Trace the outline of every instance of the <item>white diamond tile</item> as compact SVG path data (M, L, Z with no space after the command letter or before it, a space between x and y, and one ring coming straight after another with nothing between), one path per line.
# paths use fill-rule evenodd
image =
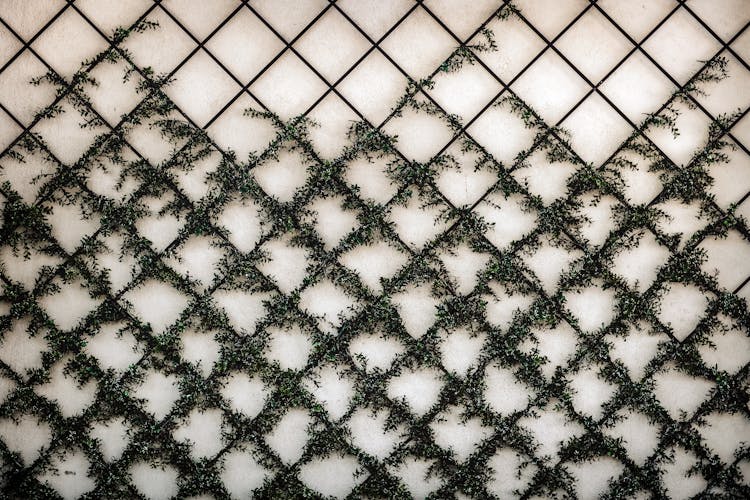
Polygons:
M27 41L31 39L54 16L67 5L63 0L4 0L0 4L2 12L2 18L23 38Z
M413 79L420 79L428 76L436 70L450 55L458 44L451 36L435 22L423 8L417 8L379 46Z
M130 51L135 63L142 68L150 67L158 73L169 73L194 49L195 44L183 30L161 9L157 8L144 20L153 23L158 23L158 29L150 29L138 35L128 39L123 43L123 47Z
M299 33L305 27L316 18L323 9L330 5L324 0L312 0L302 3L292 0L257 0L251 3L251 7L257 11L287 42L291 42Z
M621 25L626 32L637 42L641 42L647 34L673 10L677 9L678 5L671 0L637 0L630 2L624 2L617 0L603 0L597 4L616 22Z
M207 3L200 0L166 0L161 3L162 7L168 11L184 25L194 36L200 40L204 40L211 32L241 4L238 0L217 0Z
M335 5L343 11L374 40L377 41L389 30L415 5L408 0L341 0Z

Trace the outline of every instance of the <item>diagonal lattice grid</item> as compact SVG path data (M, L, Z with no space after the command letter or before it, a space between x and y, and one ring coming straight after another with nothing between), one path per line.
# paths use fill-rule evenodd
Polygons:
M371 498L644 497L748 497L748 340L748 171L746 41L750 13L741 3L713 11L706 3L524 2L394 2L385 16L366 16L360 2L310 1L286 24L291 2L226 1L201 9L187 1L141 1L117 11L110 2L58 1L25 4L5 1L0 19L6 46L0 68L2 130L2 313L0 437L4 495L12 498L329 497ZM617 49L601 54L584 50L607 37ZM648 68L649 80L631 78L633 65ZM380 88L380 74L394 75L392 88ZM74 30L85 43L66 41L65 30ZM513 56L516 45L529 47L527 58ZM642 92L648 109L629 97ZM647 22L633 24L636 8Z

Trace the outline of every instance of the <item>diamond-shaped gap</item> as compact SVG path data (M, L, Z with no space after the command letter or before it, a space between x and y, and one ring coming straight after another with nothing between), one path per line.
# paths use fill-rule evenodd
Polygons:
M45 155L38 151L29 151L25 149L20 152L24 158L13 157L9 154L0 158L0 181L10 183L10 190L21 196L21 201L29 204L35 201L43 186L52 180L55 169L55 164L47 160Z
M145 21L158 24L158 29L149 29L132 37L128 37L123 43L123 47L129 51L135 64L141 68L151 67L156 73L169 73L194 49L195 44L185 32L160 8L156 8L146 17Z
M563 245L550 241L546 238L543 238L539 247L532 251L528 249L522 260L529 268L540 283L544 291L550 295L554 294L557 288L560 279L564 273L568 271L573 263L584 254L578 249L566 249Z
M308 250L295 244L292 238L288 236L272 239L262 245L261 250L268 255L269 260L262 262L256 266L260 271L273 281L282 292L288 294L298 288L307 276L307 269L310 264Z
M564 445L572 439L582 434L584 430L582 426L574 421L570 421L564 413L555 407L555 400L551 400L546 407L537 410L535 415L524 416L517 421L517 425L530 433L538 447L536 451L536 456L554 459Z
M270 390L266 386L260 377L256 375L251 376L243 372L231 372L221 383L222 387L219 392L227 400L229 408L233 411L239 413L245 418L253 419L260 414L270 394Z
M703 112L696 108L692 109L684 103L677 103L673 108L678 114L674 125L679 133L676 137L668 127L650 127L646 130L646 134L677 166L685 166L698 151L706 147L709 139L709 129L711 121Z
M732 374L737 372L750 362L750 339L744 329L738 325L734 325L727 317L721 315L719 325L710 333L705 342L698 346L698 351L705 364L709 367L714 367Z
M166 163L179 155L187 140L185 137L176 136L170 130L167 124L177 122L185 125L185 117L174 110L168 113L162 113L152 119L146 119L129 129L128 140L129 145L152 166Z
M170 202L174 201L174 196L167 195L160 198L153 196L144 197L139 200L142 204L148 215L140 218L134 223L139 235L149 240L152 248L155 252L162 252L173 242L179 233L184 223L184 213L180 212L176 214L168 210Z
M227 17L241 4L238 0L221 0L213 1L207 4L199 0L166 0L161 3L165 9L175 16L186 28L187 30L200 40L204 39Z
M713 412L703 418L704 425L697 426L706 446L726 464L732 464L740 453L741 445L750 441L750 420L740 412L735 413L723 412Z
M250 335L254 334L258 324L266 314L265 302L272 298L272 294L268 292L256 292L239 288L221 288L212 294L215 301L221 309L226 315L230 325L238 334L245 335Z
M308 167L308 160L298 153L285 148L279 151L278 155L253 168L252 172L255 180L267 194L275 197L282 202L291 202L299 189L305 185L309 176Z
M417 94L414 98L415 103L410 103L405 107L387 123L383 130L395 139L397 149L410 161L421 163L427 163L451 140L454 134L446 119L431 105L423 94ZM418 109L419 105L424 105L427 109Z
M545 205L549 205L567 194L567 186L568 180L578 168L572 162L554 158L552 162L548 156L548 151L544 149L537 149L516 168L512 172L513 178L526 188L531 196L538 196Z
M35 40L32 46L40 56L59 74L69 79L77 70L82 69L82 62L91 59L107 47L107 40L102 37L73 9L67 9L62 15Z
M362 467L355 456L347 454L339 454L333 453L323 457L317 457L301 466L299 476L300 481L310 488L328 497L343 499L347 497L353 489L367 479L368 473L362 473Z
M402 370L400 374L390 379L387 386L387 394L390 399L405 403L416 416L421 417L425 415L437 402L445 383L442 379L442 373L435 368L426 367L424 368L411 368Z
M709 295L693 284L675 283L670 282L663 285L658 317L663 324L668 327L674 336L681 342L690 335L703 318L710 299Z
M359 449L370 455L382 460L389 456L399 443L405 436L405 429L403 425L399 425L392 429L388 424L389 415L387 409L378 409L362 407L353 412L346 424L351 433L351 443Z
M370 47L369 43L337 9L331 8L294 44L296 50L331 83L337 81L364 53Z
M444 205L435 205L424 199L419 192L412 192L411 196L397 204L391 204L387 219L394 224L394 229L401 239L415 250L421 249L449 227L449 221L444 217L447 209Z
M205 410L196 408L180 420L177 427L172 434L175 440L188 445L191 457L195 460L214 458L225 446L222 436L222 412L214 408Z
M120 203L128 201L141 183L136 177L126 171L126 167L139 159L131 149L127 148L119 152L120 157L115 161L109 158L97 158L89 170L85 182L89 190L96 194Z
M126 244L125 236L120 233L112 233L107 236L99 239L102 248L94 257L94 264L99 271L106 273L110 292L115 295L122 290L134 279L141 273L141 267L135 256Z
M421 284L410 284L403 290L391 296L391 301L399 314L403 325L409 335L416 339L421 338L433 325L437 319L438 307L440 300L434 296L430 283L423 283Z
M259 453L254 445L243 445L222 455L222 471L220 475L221 480L228 493L234 498L251 498L255 490L261 486L272 473L259 460Z
M465 40L482 27L483 23L494 16L492 15L498 11L499 4L493 0L482 0L472 3L472 9L465 9L462 0L428 0L423 3L434 14L452 31L456 34L459 39ZM461 15L456 15L457 12L461 12Z
M545 46L544 41L517 16L510 16L505 19L493 19L486 27L493 32L498 49L490 51L482 51L476 54L488 67L506 83L512 81L517 75ZM484 40L484 33L479 33L471 40L472 44L478 43Z
M36 479L57 493L63 498L67 500L81 497L95 488L96 482L89 473L92 465L82 450L78 448L64 448L53 453L44 471L36 474Z
M484 379L485 384L483 392L483 398L489 406L492 411L506 416L526 409L535 394L534 390L516 376L513 369L515 367L505 366L497 362L485 368Z
M670 235L677 235L680 247L683 247L694 235L698 231L704 228L708 223L708 216L702 210L699 202L695 201L689 203L685 203L681 200L677 199L671 199L653 206L667 216L661 217L657 223L657 228L661 231Z
M662 484L666 492L670 497L685 498L690 498L706 490L708 484L705 479L700 473L695 471L694 468L700 460L697 455L693 452L681 447L674 446L662 451L664 458L661 462L659 471Z
M476 416L464 419L465 408L455 405L446 408L435 416L429 425L434 435L434 441L437 446L449 452L460 462L464 462L477 451L479 446L491 433L492 428L485 426L480 418Z
M563 294L566 306L576 320L580 329L586 333L592 333L608 326L615 318L617 314L617 307L616 292L596 279L592 284L586 287L567 291Z
M580 215L585 218L580 225L580 232L587 244L595 246L601 246L608 238L616 226L614 219L616 214L615 210L620 206L618 201L612 196L602 196L598 191L592 191L581 195L578 199L581 204L579 211Z
M335 334L336 330L354 313L354 309L358 301L329 279L326 278L305 289L300 293L300 308L315 318L318 326L324 333Z
M409 9L413 7L413 3L408 0L340 0L336 5L349 16L352 20L356 24L374 40L379 40L387 31L391 29L400 18L404 16Z
M336 159L341 153L345 146L349 146L351 141L347 134L355 121L359 121L358 115L339 97L331 91L307 116L317 124L309 130L309 138L317 153L324 159Z
M702 67L704 61L709 59L717 50L719 45L698 22L685 9L680 9L644 43L643 48L675 79L682 85L698 70Z
M590 95L561 125L571 133L571 147L585 162L592 163L598 166L611 156L615 150L632 132L631 126L597 93Z
M172 409L173 404L180 398L179 381L178 377L173 374L166 374L154 369L149 369L143 373L143 379L136 383L132 391L133 396L142 401L142 408L149 413L158 421L163 420Z
M33 127L32 131L38 133L48 146L53 155L64 164L71 165L77 162L85 152L91 148L95 138L106 130L103 126L99 126L96 122L89 124L87 119L82 116L66 99L60 103L59 111L41 120Z
M393 66L380 51L374 50L336 87L338 91L358 109L363 116L376 126L381 124L391 113L407 86L407 78Z
M357 195L367 201L371 200L384 205L396 195L398 188L390 172L390 166L395 157L384 155L371 157L364 155L360 155L348 164L343 175L344 179L354 190L355 186Z
M119 459L129 444L128 439L128 433L131 431L124 418L119 417L108 420L96 422L92 423L89 435L98 441L98 447L103 456L104 460L108 462L113 462Z
M286 51L249 89L263 105L279 115L282 119L286 120L301 114L321 96L327 89L326 85L313 71L309 69L299 57L290 51Z
M147 498L158 500L164 500L176 496L179 490L178 482L179 478L179 472L174 466L157 459L149 462L139 461L133 464L128 468L128 472L131 479L133 489Z
M640 381L646 373L646 368L662 347L664 347L670 343L670 338L664 333L650 330L639 323L638 325L631 325L626 333L621 336L609 335L605 338L610 345L609 352L611 360L623 363L631 379L635 381Z
M318 366L303 379L302 385L322 406L332 421L338 421L347 413L354 394L355 385L348 373L351 369L344 365L327 364Z
M225 205L216 219L221 228L227 230L227 237L230 243L241 252L247 253L252 251L261 239L263 232L263 214L261 206L251 198L247 197L245 198L238 196Z
M204 197L210 194L216 193L219 182L216 181L216 172L222 160L222 155L216 149L210 148L205 155L187 164L180 164L179 167L171 172L175 179L177 186L191 202L196 203L200 202Z
M627 59L599 88L626 116L636 123L640 123L645 119L647 114L655 112L667 101L676 88L658 69L647 57L640 52L636 52Z
M99 28L108 35L113 34L117 27L128 28L148 10L153 4L150 0L129 0L125 2L118 0L77 0L75 6Z
M466 64L453 71L440 71L433 79L434 84L429 93L446 112L457 115L466 123L470 120L500 92L501 84L480 64Z
M165 332L183 313L189 302L189 297L169 284L155 279L148 279L126 293L122 296L130 305L137 318L144 323L148 323L155 334L159 335Z
M136 363L143 355L143 347L134 336L132 327L123 322L114 322L112 323L105 323L91 333L91 337L87 339L84 350L96 359L102 369L111 369L117 372L123 372Z
M228 23L206 43L206 48L219 60L238 78L245 83L250 82L286 45L270 30L248 9L243 8L235 14ZM200 13L200 8L194 10Z
M301 458L308 440L308 427L312 426L314 422L312 417L307 410L300 408L292 408L286 411L270 432L265 435L264 439L266 443L279 457L286 464L292 464L296 462Z
M447 270L447 276L456 286L455 288L456 292L462 295L467 295L471 293L477 284L480 272L484 271L491 259L490 255L484 252L476 250L466 243L462 243L452 248L446 248L441 250L438 255L439 260L442 265L441 267Z
M728 41L736 33L750 21L750 11L742 0L722 0L718 1L704 0L690 0L687 5L694 13L725 41Z
M637 154L629 150L621 150L607 166L619 175L623 184L621 189L624 197L628 203L637 205L646 204L651 201L659 194L662 189L662 184L656 171L648 171L652 162Z
M689 420L702 403L708 398L709 394L716 386L714 382L704 378L693 376L677 367L673 362L669 362L657 373L653 376L654 394L661 406L665 409L672 419L682 420L683 415Z
M26 378L27 374L30 370L41 369L43 356L47 349L47 342L44 337L44 331L34 331L29 328L30 320L22 317L11 322L8 329L4 333L0 342L0 360L22 378Z
M498 189L485 197L475 208L474 212L479 215L490 225L484 235L493 245L502 250L531 232L536 227L537 219L535 211L527 206L523 197L517 194L506 194Z
M603 372L603 366L599 365L591 365L568 376L570 380L569 386L574 392L572 399L572 404L576 412L593 417L597 422L602 418L604 410L604 405L610 400L617 390L617 386L604 379Z
M511 448L500 448L489 458L487 465L490 470L490 478L487 484L488 491L500 498L511 498L520 496L522 492L526 490L530 484L537 471L537 466L532 463L530 458Z
M618 63L633 46L597 9L591 9L568 30L555 45L591 82L597 83Z
M46 23L64 7L68 7L63 0L36 1L18 0L6 0L2 2L3 12L2 18L23 38L27 41L33 37Z
M0 102L20 121L26 125L30 124L36 113L53 101L56 96L56 88L52 85L31 86L30 82L32 78L43 76L47 72L47 68L27 49L7 68L0 73ZM18 99L18 95L23 95L24 99Z
M630 287L643 291L647 290L655 281L660 268L667 262L671 254L668 249L661 245L651 231L644 231L631 236L632 246L623 249L613 258L613 271L623 278Z
M83 412L95 401L97 389L96 379L90 379L84 383L80 383L77 379L78 374L72 365L72 356L68 355L57 361L49 370L49 380L43 384L35 387L33 392L55 403L64 418L70 418ZM66 369L72 370L65 374Z
M652 418L641 412L636 410L620 409L615 415L615 420L611 423L606 425L602 430L604 434L615 439L621 439L620 443L626 451L629 458L634 461L637 465L642 466L645 462L656 450L659 440L660 428Z
M180 333L180 354L181 358L189 363L205 378L209 377L220 357L221 344L217 338L216 332L206 330L202 328L191 327Z
M750 156L738 147L735 150L736 143L730 139L727 139L731 146L723 152L727 155L727 161L722 163L716 163L709 166L709 173L715 182L707 189L713 195L716 202L721 208L726 209L732 204L743 198L750 190Z
M348 207L346 200L343 196L336 195L329 197L325 196L317 197L308 204L309 216L305 218L307 222L312 223L318 236L324 244L326 250L330 251L340 245L343 239L360 225L357 218L357 212L353 209Z
M707 259L701 266L704 271L715 274L719 285L729 291L733 291L750 276L750 244L738 231L734 230L723 236L714 236L708 237L698 246L707 253Z
M654 0L632 4L615 0L603 0L596 5L598 5L637 42L642 41L645 36L663 19L674 9L678 7L673 0Z
M289 42L323 10L330 5L324 0L311 0L307 2L301 3L294 0L255 0L251 5L260 15L264 19L288 42Z
M39 458L52 441L52 430L48 424L37 416L29 413L19 414L12 419L8 417L0 419L0 437L5 445L10 451L19 455L22 464L30 466Z
M376 370L385 371L389 370L395 360L406 352L406 348L400 340L394 335L389 335L384 332L378 333L364 333L359 335L350 341L348 349L354 363L357 367L368 372L372 372Z
M408 255L395 245L386 241L379 241L357 246L339 256L339 262L357 274L365 285L374 293L383 293L383 283L392 278L401 270L408 260Z
M695 95L697 101L704 105L713 116L717 117L723 114L730 114L739 110L745 110L750 104L750 99L744 89L750 87L750 71L729 52L725 51L720 55L726 59L727 63L724 69L726 72L726 78L714 85L714 88L702 95Z
M239 86L204 50L200 50L185 63L174 76L175 80L166 90L167 94L181 110L200 126L204 125L240 90Z
M569 359L576 351L578 343L578 336L571 326L562 322L553 327L537 327L533 329L533 336L526 339L520 347L521 351L529 355L538 353L543 359L540 360L541 370L544 376L549 379L553 377L558 368L565 368Z
M247 161L251 153L257 156L267 149L278 133L270 121L259 117L247 116L244 111L258 108L258 103L244 92L217 118L211 124L207 129L209 135L219 147L226 151L230 150L236 153L239 161Z
M67 283L56 277L51 283L60 289L39 299L39 304L46 312L58 328L65 331L73 330L91 313L102 303L102 299L98 297L92 297L90 291L82 280L74 280Z
M558 35L560 31L572 21L588 4L583 0L573 0L569 2L558 2L554 0L531 0L526 2L521 13L538 30L543 34L546 39L550 41Z
M534 296L520 292L514 291L504 284L494 280L488 283L489 290L492 295L483 295L481 298L487 302L485 309L487 321L494 326L504 329L509 327L517 313L523 313L534 301Z
M397 477L401 481L412 498L426 498L446 481L440 474L435 466L436 464L435 460L422 458L412 455L407 455L398 464L389 466L389 472Z
M450 160L443 165L439 165L439 172L435 184L442 194L455 206L470 206L480 199L497 180L497 175L485 162L480 160L478 154L470 151L463 151L461 145L455 141L444 153Z
M422 8L418 7L379 45L412 78L417 80L428 76L440 66L451 54L457 44L447 32Z
M218 276L220 268L219 264L225 255L221 241L215 238L193 235L181 241L176 247L172 247L163 262L176 271L182 276L195 281L199 290L204 290L210 287Z
M264 353L265 356L270 362L278 364L279 368L283 370L288 370L301 371L307 366L310 356L313 351L314 347L313 343L309 335L302 330L297 324L285 328L272 326L267 329L268 337Z
M580 462L569 462L564 465L566 469L573 477L575 481L575 490L579 499L584 500L593 500L597 499L611 491L610 487L610 483L620 476L625 467L622 463L611 457L603 456Z
M25 250L18 248L14 249L9 246L3 246L0 252L0 263L3 267L2 271L5 277L19 283L29 291L33 290L37 278L41 270L46 266L53 268L63 263L59 256L53 254L52 250L41 246L37 248L36 245L29 245L29 248ZM28 254L24 253L27 250Z
M466 328L459 328L451 331L441 330L438 335L439 347L442 365L447 370L462 377L466 377L471 372L475 370L479 363L481 354L487 337L486 334L479 332L473 332Z
M478 144L493 156L495 160L502 163L507 167L511 167L517 159L519 154L532 146L536 131L525 123L522 117L512 111L505 100L500 100L483 112L467 130Z

